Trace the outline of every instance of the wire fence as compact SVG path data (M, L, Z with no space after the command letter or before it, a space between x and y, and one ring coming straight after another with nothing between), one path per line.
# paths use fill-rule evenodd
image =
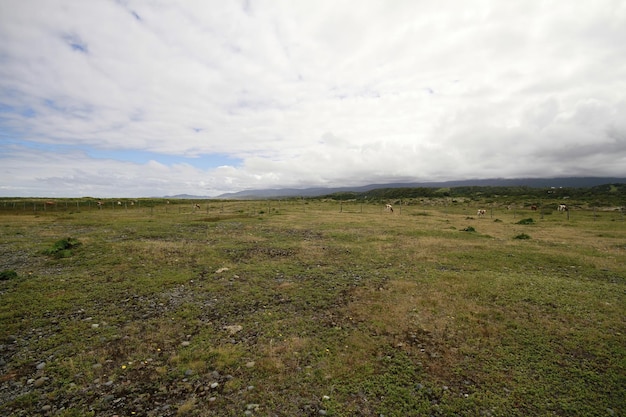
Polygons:
M359 200L307 199L267 200L182 200L148 199L103 200L91 199L0 199L0 211L4 212L45 214L46 213L76 213L86 211L95 211L123 213L174 214L185 214L211 216L263 216L293 212L312 213L318 211L357 215L378 214L388 216L415 216L426 215L432 210L437 210L445 214L459 214L482 219L537 217L541 219L550 215L558 215L567 220L577 217L592 216L594 221L599 219L624 220L626 212L623 207L571 207L566 211L558 211L558 204L532 205L522 205L498 204L480 205L476 202L462 204L438 201L396 201L390 208L387 202ZM484 214L477 213L482 209L486 210Z

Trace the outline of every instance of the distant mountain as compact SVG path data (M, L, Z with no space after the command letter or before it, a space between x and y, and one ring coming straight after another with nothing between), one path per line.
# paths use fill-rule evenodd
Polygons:
M161 198L172 199L209 199L212 197L206 196L201 196L185 194L180 194L176 195L170 196L165 196Z
M340 192L364 192L376 189L385 188L444 188L478 186L492 186L496 187L515 186L524 186L534 188L562 187L567 188L587 188L605 184L618 183L626 183L626 178L606 177L566 177L562 178L530 178L508 179L477 179L437 182L422 182L375 184L351 187L319 187L298 189L290 188L247 190L238 192L222 194L213 198L226 199L259 199L295 197L318 197ZM170 198L208 198L210 197L184 196L175 196Z

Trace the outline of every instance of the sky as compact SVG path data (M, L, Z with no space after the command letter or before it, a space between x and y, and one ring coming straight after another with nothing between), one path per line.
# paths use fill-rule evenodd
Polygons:
M418 182L475 179L586 176L626 177L626 3L622 0L359 0L196 0L0 0L0 196L91 197L142 197L184 194L207 196L250 189L352 186L392 182Z

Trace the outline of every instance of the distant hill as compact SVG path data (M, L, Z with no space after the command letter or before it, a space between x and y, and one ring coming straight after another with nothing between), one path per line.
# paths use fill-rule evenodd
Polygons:
M319 187L298 189L290 188L247 190L233 193L222 194L213 198L226 199L258 199L296 197L318 197L343 192L365 192L376 189L387 188L444 188L478 186L488 187L489 186L500 187L523 186L534 188L562 187L567 188L587 188L605 184L620 183L626 183L626 178L606 177L567 177L563 178L530 178L508 179L477 179L437 182L422 182L374 184L352 187ZM210 198L208 197L186 196L174 196L168 198Z
M172 199L209 199L212 197L206 196L201 196L185 194L180 194L176 195L170 196L165 196L161 198Z

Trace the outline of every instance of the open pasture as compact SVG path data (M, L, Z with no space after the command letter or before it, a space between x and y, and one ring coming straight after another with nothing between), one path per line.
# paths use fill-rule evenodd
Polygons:
M55 202L11 201L0 205L0 374L0 415L118 416L320 416L617 416L626 414L626 227L622 212L578 208L562 214L547 204L536 212L521 204L509 210L504 203L416 201L385 212L384 204L295 199L280 201L139 201L132 205L107 202L100 208L84 201ZM487 212L478 218L477 208Z

